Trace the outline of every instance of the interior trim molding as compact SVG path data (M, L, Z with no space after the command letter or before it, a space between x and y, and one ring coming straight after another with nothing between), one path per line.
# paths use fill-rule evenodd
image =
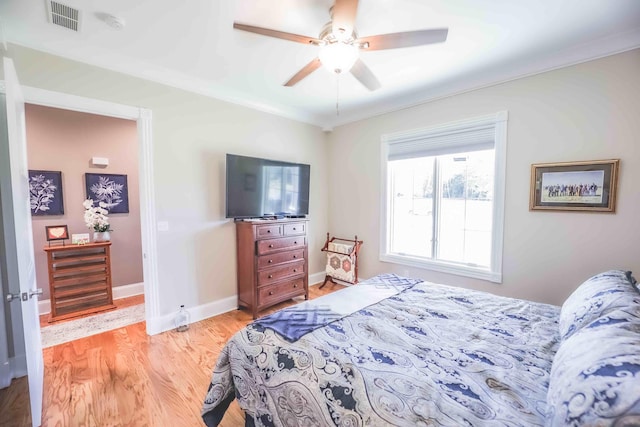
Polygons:
M532 63L516 62L511 66L496 64L493 68L477 70L473 77L438 82L421 90L411 91L399 101L390 101L377 103L369 107L361 107L352 112L345 111L339 118L327 113L301 113L285 105L269 103L267 101L249 97L203 79L197 79L179 72L110 57L98 56L91 58L80 57L71 50L53 49L40 44L8 39L9 43L67 59L113 71L238 105L320 127L326 132L337 127L414 107L441 99L531 76L626 52L640 47L640 28L623 33L619 33L550 53L539 58Z
M157 238L155 204L155 190L153 170L153 162L152 115L151 110L58 92L51 91L22 85L25 102L45 106L136 121L138 134L139 172L141 231L143 258L143 267L146 320L159 317L160 308L159 297L159 281L157 259ZM147 334L152 335L158 332L149 326L154 322L147 322Z
M237 294L233 296L214 301L194 307L186 308L191 317L191 323L193 323L231 311L238 309L237 298ZM147 324L152 323L151 328L158 333L168 331L174 328L173 320L178 310L170 314L151 318L147 318ZM309 281L311 287L319 284L324 280L325 272L319 272L317 273L309 274Z
M23 354L16 357L9 358L7 362L0 364L0 389L4 388L9 387L13 379L23 377L27 375L27 367L26 354Z
M221 314L238 309L237 301L237 296L233 294L233 296L214 301L194 307L186 308L191 318L191 323L193 323ZM174 318L177 314L177 310L174 312L166 315L154 317L147 320L147 328L149 328L149 323L153 323L152 328L157 333L168 331L174 328Z
M323 270L322 272L313 273L308 275L308 280L309 286L314 286L312 285L320 284L324 281L326 274Z
M12 376L11 367L10 361L7 361L7 362L0 364L0 389L6 388L10 385L13 378Z

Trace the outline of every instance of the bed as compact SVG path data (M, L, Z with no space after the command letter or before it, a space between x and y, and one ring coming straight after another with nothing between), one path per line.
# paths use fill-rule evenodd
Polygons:
M561 307L515 299L396 276L381 275L332 294L279 311L253 322L232 337L223 349L216 364L202 410L203 419L208 426L218 425L232 399L237 399L249 426L432 426L640 425L640 294L630 272L614 270L594 276L579 286Z

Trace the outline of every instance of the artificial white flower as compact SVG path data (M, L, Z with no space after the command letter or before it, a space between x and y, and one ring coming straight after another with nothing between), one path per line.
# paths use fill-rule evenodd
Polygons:
M93 199L87 199L82 203L85 209L84 220L87 227L97 232L111 231L107 216L108 212L105 208L106 204L100 201L99 206L93 206Z

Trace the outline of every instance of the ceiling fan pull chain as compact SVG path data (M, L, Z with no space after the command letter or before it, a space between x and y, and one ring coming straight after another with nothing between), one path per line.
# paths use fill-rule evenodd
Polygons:
M338 72L336 72L336 116L339 116L339 99L340 77L340 73Z

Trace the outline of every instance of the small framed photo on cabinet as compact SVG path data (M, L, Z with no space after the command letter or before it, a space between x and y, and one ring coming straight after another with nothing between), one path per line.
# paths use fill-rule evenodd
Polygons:
M46 234L46 239L48 242L55 241L65 240L69 238L67 225L55 225L53 226L45 226Z

